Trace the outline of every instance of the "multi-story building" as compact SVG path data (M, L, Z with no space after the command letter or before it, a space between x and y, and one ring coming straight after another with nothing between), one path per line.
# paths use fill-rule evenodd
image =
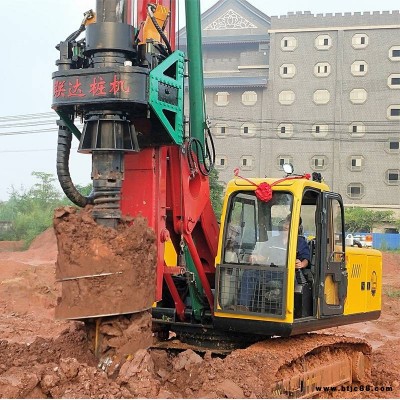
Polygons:
M333 190L341 193L346 203L390 205L400 204L400 156L399 152L400 128L400 11L385 12L314 15L310 13L297 13L271 19L270 77L265 95L269 102L270 118L271 158L266 161L266 171L272 171L285 160L293 162L298 172L305 170L320 171Z
M207 112L211 119L217 152L217 165L221 181L225 182L231 178L235 167L240 167L244 176L279 176L283 162L292 162L297 173L319 171L332 189L343 194L345 203L396 208L400 197L400 11L385 12L332 14L290 13L286 16L270 18L242 0L221 0L202 15L203 49ZM179 35L184 40L184 29Z

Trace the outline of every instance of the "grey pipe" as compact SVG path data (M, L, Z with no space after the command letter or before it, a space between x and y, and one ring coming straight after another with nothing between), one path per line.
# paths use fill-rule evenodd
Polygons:
M126 0L96 0L96 22L113 22L126 23Z

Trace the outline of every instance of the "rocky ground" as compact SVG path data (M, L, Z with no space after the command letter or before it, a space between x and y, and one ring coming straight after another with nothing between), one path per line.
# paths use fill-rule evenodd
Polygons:
M210 353L199 355L189 350L178 354L157 350L139 350L118 369L105 371L98 367L97 362L88 348L84 327L79 322L55 321L54 311L61 288L55 277L55 262L57 255L57 247L53 230L48 230L34 241L27 252L7 252L5 246L0 250L0 397L5 398L240 398L266 398L266 376L260 372L260 351L266 351L256 344L248 349L235 351L225 358L216 357ZM400 254L385 253L384 258L384 288L382 317L378 320L326 330L326 333L366 339L373 349L373 362L371 382L379 390L375 392L344 392L330 393L327 397L360 398L399 398L400 348ZM391 386L393 391L381 391Z

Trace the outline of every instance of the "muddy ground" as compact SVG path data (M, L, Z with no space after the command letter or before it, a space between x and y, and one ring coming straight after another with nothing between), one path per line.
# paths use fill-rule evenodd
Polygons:
M48 230L34 241L28 251L18 252L0 251L0 397L5 398L231 398L262 398L267 396L266 385L267 376L261 373L260 347L255 345L245 350L237 350L225 358L216 357L207 352L201 356L191 351L185 351L177 356L160 350L139 350L119 370L105 372L97 366L97 362L88 348L84 327L78 322L56 321L54 317L57 300L61 290L60 284L56 282L55 262L57 255L57 245L53 230ZM383 311L380 320L331 329L325 332L366 339L373 349L373 362L371 383L377 387L377 392L338 392L320 397L367 398L399 398L400 352L400 255L386 253L384 257L384 282ZM393 391L380 391L391 386Z

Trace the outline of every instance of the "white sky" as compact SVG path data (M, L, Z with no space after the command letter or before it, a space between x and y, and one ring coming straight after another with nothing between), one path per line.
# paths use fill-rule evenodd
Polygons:
M8 132L48 129L50 125L17 127L16 123L36 121L19 119L5 120L4 117L30 114L51 112L50 106L52 94L51 74L56 70L55 61L58 56L54 46L79 27L84 11L95 7L95 0L0 0L1 10L0 36L2 40L0 63L1 86L0 91L0 200L7 200L10 185L30 187L34 182L30 175L32 171L41 171L55 174L55 165L57 134L56 129L52 132L40 132L33 134L3 135ZM332 1L310 0L288 0L269 2L262 0L250 0L249 2L269 16L285 14L290 11L310 11L314 13L397 10L400 6L398 0L382 0L378 2L370 0L338 0ZM72 150L71 163L71 171L75 183L85 184L90 181L90 156L78 154ZM215 4L215 0L200 1L202 13ZM184 26L183 0L179 0L182 6L180 21ZM72 146L77 147L77 140Z

